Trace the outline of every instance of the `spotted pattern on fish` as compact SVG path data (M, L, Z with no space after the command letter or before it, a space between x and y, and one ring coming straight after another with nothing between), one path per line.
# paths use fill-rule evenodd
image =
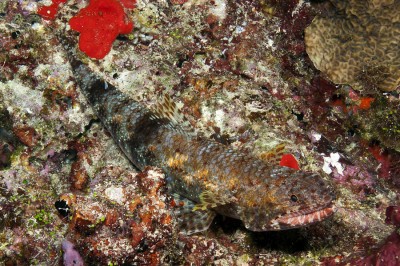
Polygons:
M199 232L207 229L216 213L242 220L246 228L255 231L282 230L303 226L326 219L334 212L333 201L335 197L333 190L318 174L298 171L261 160L250 154L232 149L232 148L209 139L201 138L182 129L174 120L176 109L172 101L165 101L153 111L130 98L96 75L84 64L77 60L73 52L69 51L69 58L76 80L85 96L104 125L126 156L137 168L142 169L148 165L160 167L166 172L170 193L179 196L176 213L177 220L181 224L182 232L189 234Z

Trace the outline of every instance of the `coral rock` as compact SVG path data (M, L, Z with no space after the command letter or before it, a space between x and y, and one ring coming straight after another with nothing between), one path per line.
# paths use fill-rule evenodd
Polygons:
M171 0L171 3L175 5L181 5L187 2L189 0Z
M84 163L84 159L76 161L72 164L70 176L72 183L72 188L80 190L86 187L88 180L89 177L83 165Z
M347 265L391 265L395 266L400 264L400 237L395 231L386 239L386 243L380 248L376 254L373 254L367 257L357 259L357 260L352 261Z
M18 127L13 129L14 133L19 139L21 142L29 147L33 147L37 142L39 138L39 137L34 128L29 127L25 126L21 126L23 127Z
M386 210L386 217L385 222L388 224L392 224L396 226L399 226L400 224L400 207L396 206L389 206Z
M101 211L101 207L98 205L89 205L90 204L91 203L87 202L85 203L88 204L87 208L83 208L77 207L78 208L74 213L72 219L72 224L76 229L82 233L89 234L93 233L96 227L100 225L102 223L104 215Z

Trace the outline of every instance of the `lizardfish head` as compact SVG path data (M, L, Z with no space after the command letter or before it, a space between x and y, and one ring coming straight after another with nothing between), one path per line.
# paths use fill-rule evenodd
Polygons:
M242 215L241 219L249 230L256 231L266 231L283 230L300 227L324 220L335 212L335 208L333 204L335 197L333 190L318 174L299 171L294 171L285 167L273 169L270 173L268 179L262 184L258 185L252 189L259 195L255 198L251 196L247 196L248 203L252 201L252 206L242 208Z

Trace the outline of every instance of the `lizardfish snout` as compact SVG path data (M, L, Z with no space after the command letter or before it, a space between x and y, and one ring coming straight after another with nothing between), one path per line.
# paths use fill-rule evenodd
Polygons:
M282 230L300 227L324 220L332 215L335 211L334 201L336 197L333 188L317 174L298 171L298 172L287 178L284 183L281 184L280 193L286 193L286 199L281 206L284 206L278 214L274 218L270 220L269 226L269 230Z
M269 174L269 179L265 181L265 186L261 185L257 188L252 188L253 193L260 195L255 199L252 198L251 205L248 204L249 200L246 200L241 210L241 219L249 230L256 231L269 231L284 230L308 225L325 219L332 215L335 211L334 203L335 195L333 188L318 174L300 171L294 171L284 167L273 169Z
M318 210L314 210L312 209L308 210L304 210L301 212L297 212L289 213L278 218L271 220L270 226L271 230L279 230L290 229L308 225L317 222L321 221L327 218L332 215L335 211L335 207L333 203L332 203L327 206Z

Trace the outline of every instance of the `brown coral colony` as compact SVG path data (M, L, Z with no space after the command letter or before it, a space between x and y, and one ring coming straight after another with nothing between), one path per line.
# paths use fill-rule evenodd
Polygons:
M326 74L332 81L338 84L348 84L359 90L365 87L376 87L384 91L394 91L400 84L400 36L400 0L376 1L372 0L366 1L349 0L345 1L332 0L333 10L327 14L317 16L312 23L305 31L306 50L315 67Z

